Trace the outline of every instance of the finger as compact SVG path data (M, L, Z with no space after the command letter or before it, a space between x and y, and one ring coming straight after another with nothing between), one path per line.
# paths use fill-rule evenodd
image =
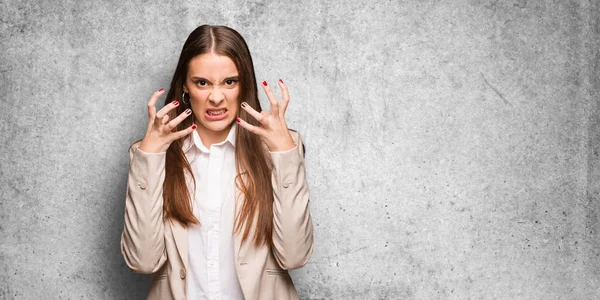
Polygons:
M264 115L258 112L253 108L245 102L242 102L241 106L242 108L243 109L255 119L262 124L265 120L266 120Z
M266 132L263 128L256 126L250 124L243 120L239 118L236 118L236 122L241 126L247 130L251 132L260 136L264 136L266 133Z
M282 93L282 100L279 106L279 115L280 117L284 117L286 110L290 100L288 89L287 87L281 79L279 79L278 84L281 89Z
M188 108L178 116L171 121L166 124L163 130L166 132L172 132L172 130L176 128L181 122L191 115L192 110L189 108Z
M170 117L169 116L168 114L165 114L162 119L161 122L162 125L168 124L166 123L168 122Z
M163 126L164 125L163 118L168 112L179 105L179 101L175 100L170 103L166 105L156 113L156 115L154 121L155 126L159 128Z
M155 92L154 92L150 99L150 100L147 105L148 107L148 114L149 120L152 120L154 117L156 113L156 111L155 106L158 99L164 92L164 89L162 88Z
M274 115L278 115L278 109L279 111L277 99L268 85L266 81L263 81L262 84L264 90L267 96L270 103L270 113Z
M172 133L169 137L171 140L171 142L181 138L190 134L195 130L197 126L196 124L192 124L192 126L190 126L185 129L175 132Z

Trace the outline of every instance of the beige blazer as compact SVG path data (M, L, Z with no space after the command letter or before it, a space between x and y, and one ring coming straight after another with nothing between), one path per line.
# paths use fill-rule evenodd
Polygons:
M299 151L269 153L273 168L272 172L274 225L273 235L274 249L267 246L256 247L252 244L253 234L246 242L241 243L240 236L234 235L235 259L237 275L246 300L289 299L299 299L296 289L287 270L296 269L305 265L311 256L313 249L313 229L309 206L309 192L305 174L303 145L299 132L290 130ZM165 174L166 152L158 153L145 153L139 150L140 141L133 144L129 150L130 164L128 174L124 227L121 237L121 250L123 258L131 270L138 273L153 274L150 288L147 299L186 299L186 272L188 265L187 231L177 221L163 220L163 185ZM236 188L236 214L244 200L243 194Z

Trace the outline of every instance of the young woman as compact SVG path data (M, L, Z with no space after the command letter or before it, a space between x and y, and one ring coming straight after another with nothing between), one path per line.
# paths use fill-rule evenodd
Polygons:
M288 270L299 268L306 264L313 252L313 231L309 205L309 193L305 173L303 144L299 133L287 128L284 116L289 100L288 88L282 80L277 81L282 94L280 104L266 81L261 84L270 104L269 112L262 111L251 56L245 41L239 33L228 27L203 25L194 30L185 42L163 106L157 113L155 105L164 90L155 91L148 103L148 128L143 139L134 143L129 150L130 163L128 175L124 228L121 238L121 252L127 264L134 272L154 274L147 299L299 299Z

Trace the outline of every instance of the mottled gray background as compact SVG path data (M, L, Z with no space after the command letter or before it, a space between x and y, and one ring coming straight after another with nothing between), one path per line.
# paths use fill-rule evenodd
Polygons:
M0 183L0 299L144 299L151 277L130 272L121 257L119 243L123 220L129 145L144 135L146 124L146 102L153 91L168 85L184 40L195 27L204 23L229 25L242 33L251 48L259 80L274 82L281 77L290 87L292 99L287 116L289 126L301 132L305 140L316 248L309 264L291 273L302 299L591 299L600 297L600 201L599 32L600 4L596 1L317 1L297 3L242 1L164 1L161 5L144 1L0 1L0 114Z

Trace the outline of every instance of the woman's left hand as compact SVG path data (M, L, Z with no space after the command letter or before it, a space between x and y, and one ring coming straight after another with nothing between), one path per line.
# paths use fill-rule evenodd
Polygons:
M261 83L270 103L270 113L264 111L258 112L245 102L241 104L242 108L258 121L263 126L255 126L248 123L244 120L237 118L236 120L242 127L255 134L259 135L266 144L271 152L280 151L288 151L296 146L294 141L288 130L285 120L285 111L289 102L289 95L287 87L280 79L278 83L282 91L282 100L280 104L265 80Z

